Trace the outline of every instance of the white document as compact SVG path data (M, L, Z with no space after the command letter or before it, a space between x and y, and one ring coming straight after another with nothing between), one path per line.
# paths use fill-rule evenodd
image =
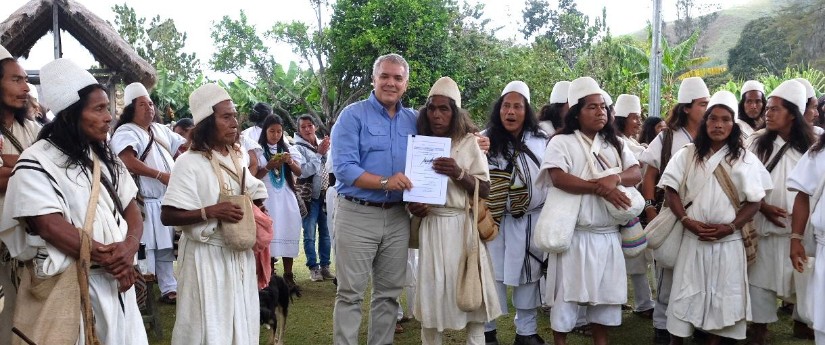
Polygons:
M407 202L416 202L429 204L442 205L446 204L446 199L448 176L436 173L432 167L433 161L440 157L450 157L451 145L451 138L446 138L416 135L408 136L405 174L411 181L414 187L410 190L405 190L403 194L403 200Z

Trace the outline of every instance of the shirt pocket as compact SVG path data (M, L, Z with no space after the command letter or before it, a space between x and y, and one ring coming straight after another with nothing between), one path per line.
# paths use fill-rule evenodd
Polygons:
M398 120L396 132L398 133L399 141L399 146L402 152L406 152L407 148L408 138L409 135L416 135L417 133L414 121L412 124L404 123L400 117Z
M367 147L369 151L386 151L390 149L391 143L388 125L382 122L369 122L367 130L367 138L366 142L368 143Z

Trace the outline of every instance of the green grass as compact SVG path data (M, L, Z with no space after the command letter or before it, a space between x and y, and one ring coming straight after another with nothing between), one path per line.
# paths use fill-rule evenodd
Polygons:
M332 314L335 296L335 287L330 281L316 282L309 281L309 273L305 265L305 257L301 249L301 256L295 259L294 268L296 279L303 292L303 297L295 299L289 310L285 344L290 345L332 344ZM652 343L652 324L650 320L640 318L627 311L623 316L622 326L610 329L611 344L639 345ZM791 321L788 315L780 315L780 321L770 326L772 344L782 345L811 344L813 342L794 339L791 335ZM175 317L175 307L158 303L164 339L155 339L152 332L148 331L151 344L169 344ZM420 323L414 319L403 324L405 332L395 335L395 344L420 344ZM498 337L501 344L512 344L514 337L513 315L511 310L511 314L498 318ZM539 333L548 343L552 343L552 334L548 317L540 312L539 325ZM446 331L443 344L465 344L465 333L461 331ZM360 344L366 344L366 327L368 318L369 294L365 298L360 336ZM592 340L587 337L571 334L568 338L569 344L591 344ZM261 328L261 344L265 344L269 330ZM283 272L280 263L277 268L279 272ZM155 297L160 294L155 290ZM632 291L627 294L632 297Z

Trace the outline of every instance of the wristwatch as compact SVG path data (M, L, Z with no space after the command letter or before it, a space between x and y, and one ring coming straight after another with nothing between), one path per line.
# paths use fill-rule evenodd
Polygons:
M646 199L645 201L644 208L651 207L655 207L656 201L652 199Z
M381 189L386 191L387 190L387 186L389 179L388 177L382 176L381 177L379 181L381 188Z

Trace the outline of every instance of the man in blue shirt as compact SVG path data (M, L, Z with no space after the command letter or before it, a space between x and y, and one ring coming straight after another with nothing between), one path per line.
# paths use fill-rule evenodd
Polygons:
M402 203L402 191L412 189L412 183L404 174L407 137L416 133L416 114L412 109L404 108L400 100L406 90L409 76L409 66L404 58L396 54L379 56L374 63L372 77L374 89L369 98L350 105L343 110L332 132L334 166L339 200L334 221L335 237L336 269L338 284L334 314L334 345L358 345L358 335L361 319L361 304L368 281L372 278L373 289L367 343L371 345L392 344L394 336L398 297L401 293L404 281L409 237L409 217Z

